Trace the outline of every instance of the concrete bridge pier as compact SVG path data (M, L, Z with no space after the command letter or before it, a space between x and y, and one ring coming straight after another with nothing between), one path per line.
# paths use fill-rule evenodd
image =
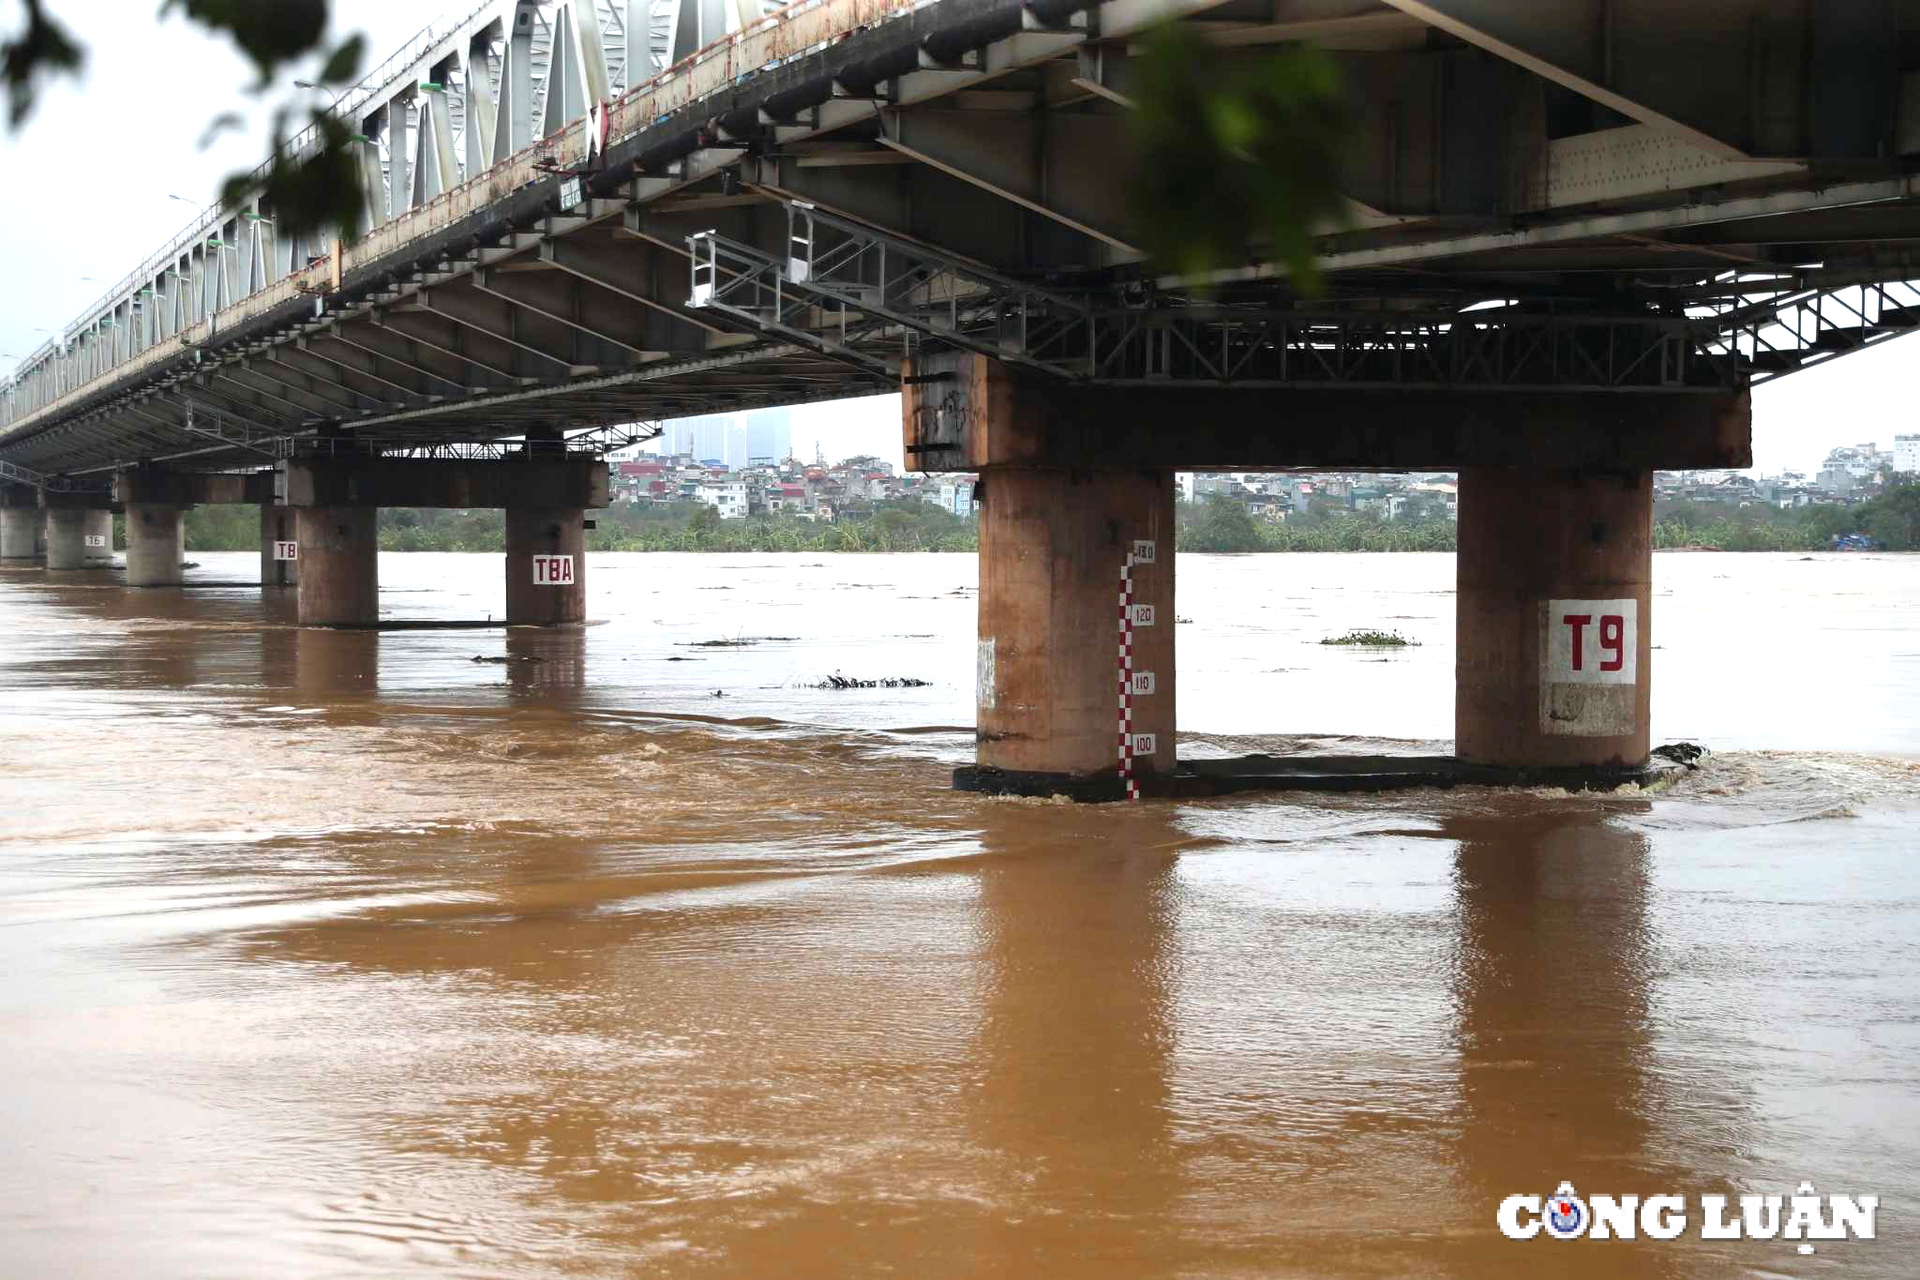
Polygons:
M260 507L260 575L263 588L295 586L299 579L299 543L296 532L296 514L291 508L264 503ZM293 559L282 559L276 552L290 543Z
M1152 606L1153 625L1136 622L1131 649L1135 673L1152 672L1150 696L1134 686L1132 731L1155 737L1138 768L1145 793L1214 794L1257 787L1405 785L1376 763L1281 766L1257 757L1231 769L1209 761L1175 768L1171 471L1311 467L1338 470L1453 470L1459 473L1456 755L1420 775L1441 780L1605 784L1641 772L1649 759L1650 613L1653 469L1751 466L1751 409L1745 392L1690 389L1646 397L1555 391L1075 385L1016 369L981 354L922 351L902 373L903 436L908 465L929 471L976 470L982 478L978 766L955 771L958 787L1100 799L1114 792L1092 781L1118 747L1116 683L1097 674L1113 656L1122 547L1131 540L1156 542L1154 566L1132 568L1132 601ZM1107 750L1092 745L1104 726Z
M0 485L0 560L30 560L42 552L41 541L43 522L36 492L26 486Z
M176 585L184 581L184 508L180 506L144 503L128 503L126 510L127 556L127 584L134 587Z
M1171 470L1153 468L1094 470L1011 467L987 472L981 504L977 690L977 764L1025 782L1108 782L1119 791L1123 757L1136 775L1171 772L1175 765L1174 488Z
M46 569L58 571L113 567L113 513L104 495L43 492L41 496L46 520Z
M39 542L42 514L37 508L19 507L2 507L0 511L0 559L13 560L30 560L39 552Z
M298 579L298 618L302 626L370 626L378 622L378 573L377 508L370 506L297 508L295 528L301 563Z
M1519 768L1639 768L1648 760L1651 628L1652 471L1607 472L1470 466L1460 471L1457 573L1456 754L1467 762Z
M578 508L508 507L505 512L506 619L509 625L560 625L584 623L586 616L584 542L585 510Z
M286 472L286 504L297 512L299 620L309 626L370 626L378 621L376 511L383 506L505 509L508 623L554 624L584 621L583 539L585 511L608 505L608 470L604 461L568 454L557 440L552 452L486 460L392 458L375 455L321 457L289 463Z

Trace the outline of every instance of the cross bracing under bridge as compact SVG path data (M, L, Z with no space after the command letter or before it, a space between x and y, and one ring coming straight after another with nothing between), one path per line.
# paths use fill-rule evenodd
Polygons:
M1186 381L1217 385L1268 386L1587 388L1599 390L1723 389L1775 377L1920 327L1920 290L1911 281L1815 283L1818 273L1719 273L1675 312L1610 313L1505 298L1449 310L1380 306L1367 299L1342 309L1219 305L1189 298L1162 299L1130 288L1075 294L1029 283L790 199L785 257L772 256L709 231L688 237L694 280L689 305L884 375L891 372L887 348L928 343L966 348L1057 377L1111 385Z
M287 243L263 205L208 211L0 386L0 458L44 475L77 474L146 458L231 466L302 440L486 442L539 426L569 429L891 389L901 358L932 344L972 346L1061 379L1289 386L1481 386L1663 391L1746 385L1889 340L1910 327L1920 239L1920 103L1903 50L1920 47L1920 18L1907 0L1858 16L1787 0L1732 0L1737 13L1617 0L1609 24L1573 21L1585 0L1508 7L1457 0L807 0L772 13L696 1L495 0L421 33L339 104L364 139L363 228L350 244ZM1346 175L1352 217L1319 241L1328 295L1304 303L1275 262L1254 258L1203 283L1169 276L1140 257L1123 164L1140 34L1168 18L1195 26L1230 60L1303 39L1339 60L1362 119ZM700 244L732 256L713 265L708 301L740 303L753 280L775 304L691 306ZM793 209L817 214L812 257L793 253Z

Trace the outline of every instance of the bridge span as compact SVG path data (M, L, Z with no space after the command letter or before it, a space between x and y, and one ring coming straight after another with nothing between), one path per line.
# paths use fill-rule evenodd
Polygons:
M262 199L207 211L20 366L0 390L0 556L44 555L49 572L112 563L110 509L127 512L129 586L179 582L186 505L243 501L261 506L263 582L296 585L305 625L378 622L373 512L381 505L504 506L510 623L577 623L584 613L583 513L607 501L603 452L671 416L900 391L908 465L983 475L977 785L1048 789L1071 777L1098 794L1166 783L1176 773L1172 471L1245 468L1456 469L1461 473L1456 751L1474 765L1617 776L1649 756L1651 471L1751 464L1749 388L1920 327L1920 0L1844 6L1816 0L1535 0L808 0L765 12L751 0L493 0L412 40L336 106L360 147L359 234L345 242L282 236ZM1129 189L1141 41L1160 22L1189 24L1226 65L1296 41L1329 51L1359 120L1344 170L1347 217L1317 240L1327 293L1305 300L1267 252L1201 280L1148 260Z

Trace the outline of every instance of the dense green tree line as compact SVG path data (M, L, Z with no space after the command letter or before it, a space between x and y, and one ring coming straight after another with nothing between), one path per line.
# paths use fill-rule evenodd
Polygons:
M971 551L978 547L974 522L918 501L879 503L868 516L835 524L820 523L789 514L723 522L711 508L682 505L663 507L621 505L591 514L596 526L585 535L588 551L841 552ZM504 516L499 510L450 510L383 508L379 516L379 540L383 551L497 552L504 545ZM257 550L260 533L256 508L204 506L187 513L188 547L197 550Z
M1885 549L1901 551L1920 550L1920 480L1901 475L1879 495L1853 507L1815 506L1786 510L1760 504L1730 510L1722 504L1677 500L1656 504L1655 543L1656 547L1705 546L1731 551L1806 551L1828 549L1837 535L1863 534Z
M1658 549L1704 547L1728 551L1809 551L1829 549L1836 536L1861 532L1888 550L1920 550L1920 481L1903 477L1880 495L1854 507L1818 506L1784 510L1761 504L1733 509L1721 503L1674 500L1656 504L1653 545ZM1369 514L1340 510L1311 510L1284 523L1266 522L1249 515L1240 501L1217 494L1200 503L1180 505L1176 542L1183 551L1227 553L1271 551L1453 551L1457 526L1441 513L1388 522Z
M597 515L597 528L587 534L587 549L612 551L829 552L869 552L971 551L977 547L976 523L917 500L877 503L869 515L828 525L790 514L722 521L711 508L622 506Z
M724 522L709 508L689 506L622 506L594 514L597 527L586 534L589 551L835 552L970 551L977 549L977 524L916 500L878 504L869 517L823 525L791 514ZM1705 547L1729 551L1809 551L1827 549L1836 535L1862 532L1890 550L1920 550L1920 483L1904 480L1866 503L1851 507L1811 507L1784 511L1761 504L1732 510L1722 504L1676 500L1656 505L1654 535L1656 548ZM1208 553L1288 551L1453 551L1457 526L1443 514L1431 513L1389 522L1368 513L1318 508L1281 524L1254 518L1237 500L1217 495L1178 508L1176 542L1181 550ZM504 545L502 512L384 509L379 513L382 550L492 552ZM194 550L256 550L259 536L258 515L253 507L205 506L188 513L188 544Z
M1180 550L1207 553L1230 553L1280 551L1452 551L1455 546L1454 524L1444 514L1386 522L1369 513L1323 509L1306 512L1283 523L1260 520L1249 514L1241 501L1222 495L1211 495L1201 502L1179 504L1176 517L1176 544Z

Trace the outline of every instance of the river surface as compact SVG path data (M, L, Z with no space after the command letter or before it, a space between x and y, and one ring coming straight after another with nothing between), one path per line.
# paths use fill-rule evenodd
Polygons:
M1653 731L1713 748L1702 769L1666 786L1600 795L1472 790L1078 806L953 793L948 772L971 755L976 564L972 556L593 555L587 629L335 633L294 627L292 591L259 591L253 555L200 554L187 589L123 590L118 575L0 568L0 1271L8 1276L1616 1276L1914 1276L1920 1253L1920 556L1656 555ZM1453 557L1445 555L1179 557L1180 750L1444 750L1452 727ZM1582 1195L1839 1192L1880 1196L1876 1241L1699 1240L1697 1211L1678 1241L1507 1241L1494 1227L1500 1200L1568 1180ZM499 617L504 593L497 556L384 555L382 609L395 620ZM1377 625L1419 642L1387 653L1320 646L1323 636ZM834 675L928 679L927 688L820 690Z

